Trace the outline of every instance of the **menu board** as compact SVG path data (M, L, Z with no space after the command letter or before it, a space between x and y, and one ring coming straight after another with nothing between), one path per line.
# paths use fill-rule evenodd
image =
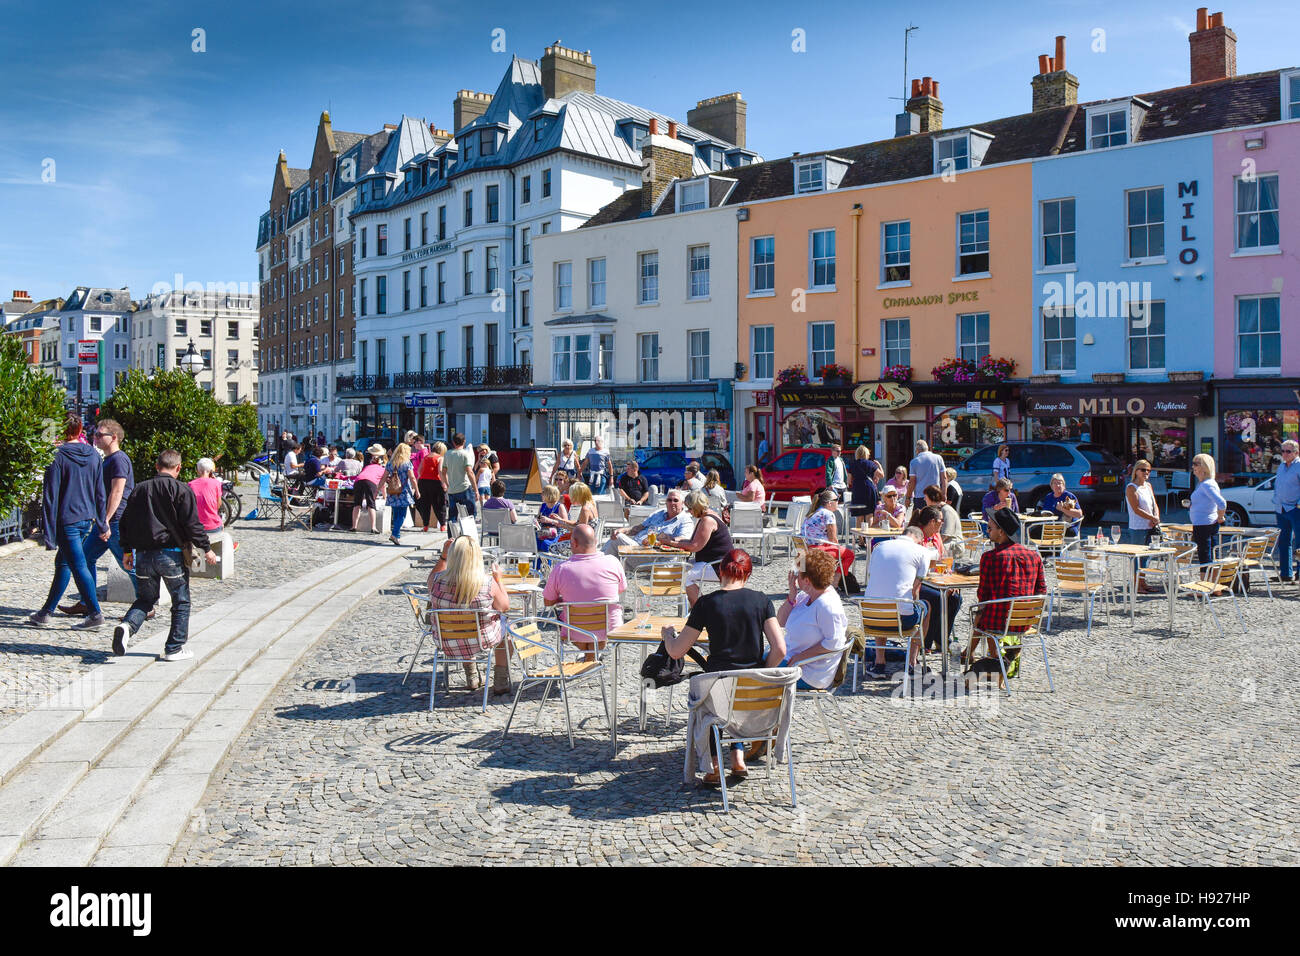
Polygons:
M558 451L554 448L535 448L524 495L533 494L540 494L542 485L549 482L555 467Z

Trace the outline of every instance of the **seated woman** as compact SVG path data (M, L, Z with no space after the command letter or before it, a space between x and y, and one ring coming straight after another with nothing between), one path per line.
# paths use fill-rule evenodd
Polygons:
M885 485L896 487L901 499L906 493L908 482L908 470L906 466L899 465L896 469L893 477Z
M568 536L567 532L578 524L586 524L595 527L598 516L597 507L589 487L584 482L574 482L570 485L568 498L571 503L568 507L568 514L561 518L558 514L552 517L563 530L559 540L566 540Z
M481 506L482 510L508 510L510 514L510 520L512 524L517 523L517 515L513 503L505 498L506 486L504 481L497 479L490 484L490 496L484 500Z
M204 457L198 460L196 467L197 477L188 483L195 496L199 521L207 533L222 530L223 521L219 511L223 487L221 480L214 477L215 463L211 458Z
M704 493L708 496L711 508L722 515L728 506L727 497L719 473L715 468L708 472L703 489Z
M789 574L787 597L777 611L777 620L784 628L786 655L780 666L798 666L805 660L830 651L843 650L848 644L847 621L840 598L832 588L836 567L835 559L825 552L810 550L805 557L803 570ZM799 689L824 689L832 685L839 661L831 658L805 667L798 685Z
M880 495L880 500L876 508L872 522L872 527L883 528L902 529L906 523L905 519L906 509L900 502L900 491L891 484L886 484Z
M501 582L501 569L493 563L490 576L484 569L484 559L481 547L471 535L461 535L452 542L446 556L446 568L429 579L430 602L433 609L452 608L499 612L481 616L480 645L484 648L495 648L492 694L509 693L510 685L507 650L504 643L503 616L509 610L510 601ZM476 663L464 663L468 689L473 690L482 686Z
M756 465L746 465L746 479L737 496L737 501L751 502L763 505L766 496L761 469Z
M553 483L542 486L541 496L542 500L536 523L537 527L536 539L539 551L548 552L559 536L561 527L557 519L567 519L567 512L558 488Z
M986 494L982 501L982 507L986 521L991 521L991 516L994 511L1010 508L1013 514L1019 514L1020 511L1011 480L1007 478L998 478L994 484L993 490Z
M572 508L572 502L569 493L572 482L570 475L565 471L558 471L553 483L559 491L560 499L565 508L566 512Z
M684 507L694 520L694 530L690 537L661 534L658 539L659 544L694 554L694 561L684 577L685 588L689 604L693 607L700 595L700 585L705 581L717 581L718 577L714 567L732 551L733 547L729 528L718 513L710 509L708 497L701 491L693 491L686 494Z
M698 598L680 634L671 626L663 628L661 636L669 656L675 659L683 658L703 633L708 634L708 657L705 667L706 672L776 667L786 655L786 646L771 600L761 591L745 587L753 569L751 558L743 549L732 549L720 563L720 589ZM732 744L731 774L744 777L747 773L741 744ZM715 754L713 772L703 777L706 783L718 782L719 770ZM764 654L764 636L769 647Z
M836 560L844 577L848 591L852 593L860 593L861 588L851 570L855 555L853 549L841 545L838 541L838 532L836 514L839 508L839 499L834 491L828 489L821 492L816 499L817 509L803 521L803 534L808 540L808 547L826 552Z

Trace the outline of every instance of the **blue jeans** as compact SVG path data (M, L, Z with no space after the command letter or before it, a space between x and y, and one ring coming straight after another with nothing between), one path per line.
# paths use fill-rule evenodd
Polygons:
M400 538L401 530L405 522L407 515L410 506L405 504L390 504L392 530L391 531L393 538Z
M465 506L467 514L471 517L477 517L477 488L470 487L464 491L449 494L450 510L450 517L454 520L456 514L454 506L458 504Z
M603 494L606 489L606 484L608 476L604 471L599 473L593 473L588 476L590 480L589 486L593 494Z
M87 564L92 574L100 557L107 551L112 553L119 566L126 570L131 579L133 590L135 587L136 579L134 570L127 570L125 566L124 552L120 544L120 521L116 520L110 522L110 538L105 542L97 535L93 535L85 548L85 553Z
M87 554L98 531L96 523L90 519L58 527L56 536L57 548L54 574L43 611L52 614L57 608L70 580L75 580L80 597L90 616L100 615L101 611L97 598L96 583L92 565L87 564Z
M161 586L165 585L172 599L171 625L165 647L165 654L177 651L187 642L190 611L189 576L180 550L136 551L136 599L124 618L133 635L138 632L144 623L147 614L157 604Z
M1277 545L1280 574L1284 580L1293 576L1293 551L1296 541L1300 541L1300 507L1277 513L1276 518L1280 533Z

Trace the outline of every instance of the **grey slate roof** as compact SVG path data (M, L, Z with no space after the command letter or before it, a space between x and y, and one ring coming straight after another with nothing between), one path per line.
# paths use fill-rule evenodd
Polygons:
M609 315L601 313L589 313L591 314L572 315L549 319L543 323L547 326L594 325L616 324L617 320Z
M119 312L126 313L133 311L133 303L128 289L109 289L86 287L77 287L66 300L63 311Z

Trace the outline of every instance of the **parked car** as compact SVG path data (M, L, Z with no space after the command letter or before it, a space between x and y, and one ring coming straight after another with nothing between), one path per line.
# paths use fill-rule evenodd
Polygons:
M825 466L832 453L828 446L785 450L760 465L763 473L763 483L768 497L779 500L788 500L794 497L810 495L815 491L825 487Z
M1059 472L1065 480L1067 489L1077 497L1084 512L1084 523L1100 523L1107 509L1120 507L1123 501L1126 469L1124 464L1102 445L1076 442L1014 441L1005 443L1010 447L1011 476L1021 508L1035 507L1050 491L1050 477ZM992 464L1000 446L990 445L975 452L958 465L953 465L963 492L960 513L964 515L980 510L983 498L992 480Z
M705 452L696 458L688 457L683 450L659 450L642 460L640 464L641 475L652 485L659 485L667 489L675 487L682 481L686 464L693 459L699 463L702 475L707 476L708 471L716 469L725 489L735 489L735 477L733 468L727 456L717 452ZM620 471L616 467L616 480Z
M384 435L360 437L353 445L359 459L364 461L366 450L372 445L376 443L383 445L390 455L398 443L396 432L392 432Z
M1249 486L1243 485L1223 488L1222 493L1228 504L1224 523L1233 526L1274 526L1276 522L1274 507L1274 490L1275 477L1271 476L1259 483Z

